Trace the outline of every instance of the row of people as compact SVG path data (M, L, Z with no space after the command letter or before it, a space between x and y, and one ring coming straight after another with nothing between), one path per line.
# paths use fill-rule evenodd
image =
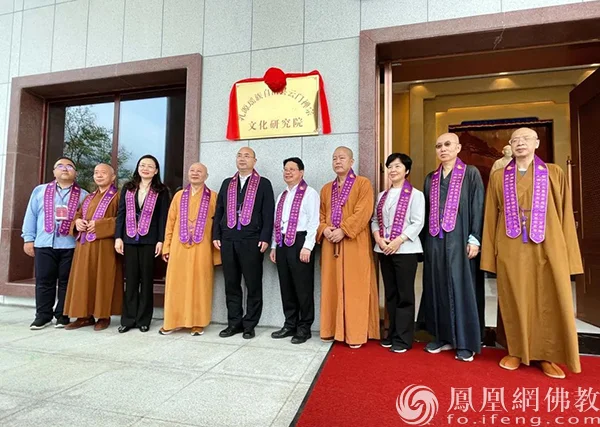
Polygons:
M573 310L570 297L570 275L582 272L569 191L561 168L542 162L534 153L540 140L532 129L519 129L510 138L515 160L491 175L484 212L484 187L478 170L457 158L461 148L457 135L444 133L435 143L440 166L426 177L423 193L412 187L408 179L413 162L405 154L395 153L385 161L392 186L374 201L370 180L353 173L353 152L344 146L334 150L332 166L337 178L323 187L320 195L304 181L304 164L300 158L285 159L283 177L287 187L275 203L271 182L257 173L255 152L246 146L237 153L237 173L224 181L217 195L204 184L209 174L204 164L192 164L188 174L189 185L174 196L169 208L169 193L160 180L159 162L152 156L141 157L133 177L117 197L114 172L109 165L98 165L93 176L98 189L89 195L77 186L74 162L62 157L54 166L55 181L34 189L22 228L26 252L36 258L36 318L30 328L43 328L56 316L58 325L72 329L95 324L95 329L107 328L111 314L119 314L124 291L119 253L124 256L125 289L119 333L135 327L148 332L153 308L154 259L161 256L167 263L163 335L185 327L198 336L210 322L214 265L223 264L228 321L221 338L241 333L250 340L262 313L262 270L264 253L271 247L270 259L277 264L285 322L272 338L292 337L293 344L309 340L314 316L314 245L321 242L321 340L338 340L357 348L371 338L379 339L379 313L372 235L384 283L390 331L380 344L399 354L412 347L415 312L414 282L419 258L424 258L422 305L417 319L435 339L424 348L431 353L454 349L458 360L471 361L480 350L483 325L483 270L497 274L499 300L510 352L499 364L506 369L517 369L520 364L538 360L545 374L561 379L565 375L555 363L566 363L574 373L580 370ZM247 288L246 314L243 310L242 276ZM58 301L52 313L58 280ZM71 325L67 316L78 318Z

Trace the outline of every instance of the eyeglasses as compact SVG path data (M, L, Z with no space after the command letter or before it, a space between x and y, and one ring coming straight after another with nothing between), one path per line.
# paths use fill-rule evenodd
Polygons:
M438 150L439 150L443 147L447 147L448 148L454 145L458 145L457 143L449 141L447 141L443 143L438 143L435 145L435 149Z
M537 140L538 138L531 136L521 136L519 137L515 137L510 139L509 142L512 144L522 141L526 142L534 140Z
M64 171L74 171L75 169L75 167L69 164L65 165L61 164L59 164L54 167L55 171L56 169Z
M298 172L300 170L296 168L285 168L284 167L283 172L290 173Z

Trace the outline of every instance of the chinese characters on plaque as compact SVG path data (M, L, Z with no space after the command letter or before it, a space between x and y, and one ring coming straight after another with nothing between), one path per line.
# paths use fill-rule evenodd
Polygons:
M227 139L249 139L312 135L319 135L319 113L322 120L322 132L326 134L331 132L329 113L322 78L316 70L309 73L293 73L287 74L278 69L270 68L263 78L252 78L239 81L233 85L230 97L230 105Z
M281 93L275 93L263 82L237 83L237 97L240 139L266 138L270 137L308 135L318 135L318 76L307 76L288 80L286 88Z

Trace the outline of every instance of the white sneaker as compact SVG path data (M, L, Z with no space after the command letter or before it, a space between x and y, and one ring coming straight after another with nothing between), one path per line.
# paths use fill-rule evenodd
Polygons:
M441 351L445 351L452 350L452 348L451 344L447 343L433 342L434 341L430 342L425 346L424 350L429 353L434 354L440 353Z
M465 362L472 362L474 359L474 355L475 353L469 350L461 349L457 351L455 357L457 360Z

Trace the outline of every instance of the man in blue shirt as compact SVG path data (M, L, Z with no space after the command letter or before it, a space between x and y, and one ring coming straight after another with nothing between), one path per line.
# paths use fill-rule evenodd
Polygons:
M69 323L69 318L63 315L66 292L75 244L75 239L70 233L73 219L77 210L88 193L75 183L76 171L73 161L66 157L60 157L53 166L55 181L37 186L32 193L27 208L22 229L22 236L24 240L24 252L34 258L36 285L36 318L30 326L32 330L41 329L49 325L56 316L56 327L61 328ZM58 284L58 301L56 302Z

